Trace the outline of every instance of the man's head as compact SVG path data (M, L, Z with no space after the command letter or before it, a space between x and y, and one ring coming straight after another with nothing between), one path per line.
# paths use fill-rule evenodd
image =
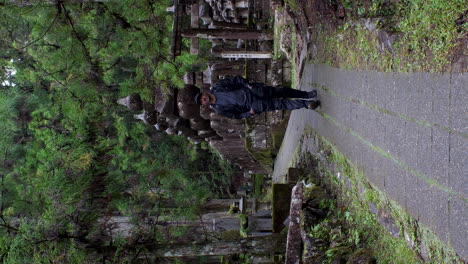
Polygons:
M203 105L207 105L213 103L214 103L214 95L208 92L206 92L202 91L202 92L196 94L195 97L195 102L198 104Z

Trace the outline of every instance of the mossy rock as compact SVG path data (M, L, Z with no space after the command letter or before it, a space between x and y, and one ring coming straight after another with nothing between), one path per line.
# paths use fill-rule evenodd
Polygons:
M325 189L319 186L312 186L314 187L304 189L304 193L303 198L305 202L306 200L307 206L314 208L319 208L320 202L321 201L325 199L330 199L330 196Z
M356 251L352 254L351 255L346 263L347 264L373 264L377 263L376 258L375 258L373 253L372 250L365 248L364 249L360 249Z
M283 222L285 221L289 214L290 207L291 195L292 186L288 184L273 184L272 189L272 210L273 232L277 233L282 230L284 226Z
M272 167L274 160L274 156L270 148L264 149L266 150L253 150L252 145L251 139L246 137L244 141L246 149L255 161L256 161L267 171L272 171Z
M288 171L287 178L287 182L290 183L295 183L297 182L306 175L306 173L305 169L301 168L289 168Z
M221 233L220 236L222 240L234 240L241 239L242 237L239 231L237 230L228 230Z
M279 124L273 125L267 130L266 143L267 147L263 149L253 148L252 143L252 138L246 137L245 141L245 145L247 150L255 160L263 166L265 170L270 171L272 170L272 166L281 146L286 130L288 123L289 117L288 113L283 120ZM250 118L245 119L245 125L246 127L245 132L247 136L259 125L262 123L256 123L254 119ZM261 118L262 120L265 118Z
M272 127L270 133L270 137L272 141L272 145L276 152L277 153L281 147L283 139L285 135L287 128L290 115L290 113L287 113L281 123Z

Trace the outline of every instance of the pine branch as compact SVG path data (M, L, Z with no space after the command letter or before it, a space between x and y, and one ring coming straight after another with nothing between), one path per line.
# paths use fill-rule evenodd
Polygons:
M45 69L41 68L39 69L41 70L47 74L49 76L50 76L66 90L71 94L73 98L74 98L80 102L80 106L83 106L84 104L84 102L72 91L64 84L59 80L51 73L47 72Z
M3 178L4 180L4 175L2 175L4 174L0 175L2 178L1 185L2 187L0 191L0 196L3 197L4 197L3 190L4 190L3 186L4 188L4 183ZM3 199L4 200L3 198L1 202L0 205L0 216L1 218L4 208L4 203Z
M114 12L108 8L105 4L103 4L104 8L114 17L119 21L120 21L123 28L130 28L128 27L135 29L135 30L141 32L146 38L150 38L149 37L143 29L137 26L132 24L125 19L121 14Z
M20 230L7 224L4 224L0 223L0 226L7 228L8 230L12 230L16 232L17 232ZM4 222L6 223L4 219L2 218L4 217L1 217Z
M162 35L165 32L162 30L164 27L164 18L162 19L155 15L154 4L154 0L147 0L147 4L150 6L152 18L154 19L156 26L157 24L156 30L158 30L158 33Z
M74 22L65 6L64 7L63 3L60 4L63 9L68 22L72 29L73 34L79 42L83 48L84 54L87 60L91 67L90 68L91 70L88 76L88 78L94 81L98 84L103 84L104 82L102 79L102 72L97 62L93 61L92 57L83 39L78 32L74 25Z
M198 215L199 219L202 224L202 226L201 224L205 237L205 239L203 240L208 241L208 233L204 224L203 223L203 219L201 214L199 212Z
M116 66L121 62L121 58L118 58L115 63L112 64L112 65L105 69L103 70L106 72L110 70Z
M32 45L42 39L50 30L55 23L60 13L60 10L58 10L57 13L54 18L52 22L43 34L42 36L32 42L21 48L19 49L22 50Z
M83 40L76 29L73 21L69 14L68 10L65 7L63 3L60 4L61 7L64 11L65 16L67 19L74 35L82 46L83 50L88 61L92 66L93 64L93 62L90 54Z
M159 55L158 57L166 62L170 64L175 68L178 73L180 73L180 67L179 67L169 60L164 57L165 56Z
M44 44L34 44L34 46L47 46L52 47L56 49L60 49L61 47L60 45L47 43L42 43Z

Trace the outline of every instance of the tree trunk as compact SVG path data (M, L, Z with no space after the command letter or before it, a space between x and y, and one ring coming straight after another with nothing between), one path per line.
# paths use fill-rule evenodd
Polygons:
M264 255L271 254L283 254L285 251L285 239L279 234L274 234L270 236L252 237L240 240L220 241L215 241L199 243L159 244L160 245L150 244L131 246L124 248L124 251L131 252L145 252L144 256L149 259L170 258L192 257L203 256L217 256L239 254ZM96 247L88 248L88 254L100 258L103 256L113 256L117 248L113 246L103 246L101 247Z
M27 1L21 0L8 0L3 4L6 5L10 5L22 7L35 6L39 5L37 4L53 5L57 5L59 1L57 0L39 0L39 4L38 2L37 0L31 0ZM78 4L92 2L97 2L95 3L103 2L107 2L110 0L62 0L59 2L66 4Z
M217 241L198 244L169 245L164 248L157 248L152 252L156 254L165 257L203 256L225 255L240 254L250 254L254 255L273 254L282 254L285 250L285 241L281 238L279 234L269 236L246 238L247 239L228 241Z
M115 239L118 237L128 238L133 236L136 234L134 232L139 230L143 228L147 230L150 230L152 226L170 227L185 226L193 227L194 228L190 231L196 235L198 232L200 237L204 235L206 230L211 230L213 225L212 221L202 221L198 220L192 221L159 221L155 219L150 218L146 219L145 223L141 225L135 225L132 221L131 217L125 216L110 216L106 217L101 217L98 221L101 226L106 226L105 230L106 230L105 234L110 238Z
M213 21L212 24L214 27L219 28L226 28L241 29L246 30L248 25L239 23L234 23L218 21Z
M212 212L216 212L229 211L231 204L236 203L234 202L239 202L239 199L211 199L202 205L202 209L204 213Z

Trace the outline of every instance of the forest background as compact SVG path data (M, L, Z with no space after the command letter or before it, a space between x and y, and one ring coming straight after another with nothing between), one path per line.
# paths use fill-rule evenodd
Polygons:
M172 27L172 14L165 9L173 4L171 0L121 0L117 1L89 0L44 0L30 1L2 0L0 4L0 62L2 69L0 76L0 186L0 261L4 263L46 263L129 262L144 255L150 248L164 248L179 243L209 239L198 232L189 232L191 225L177 225L182 221L196 221L207 199L225 196L232 168L215 155L202 149L208 147L192 144L183 138L156 133L155 129L133 119L133 113L115 103L118 98L137 93L146 101L153 101L155 88L182 87L182 75L203 63L196 57L185 52L174 60L169 60L170 34ZM132 227L130 237L116 237L113 232L116 217L126 220Z

